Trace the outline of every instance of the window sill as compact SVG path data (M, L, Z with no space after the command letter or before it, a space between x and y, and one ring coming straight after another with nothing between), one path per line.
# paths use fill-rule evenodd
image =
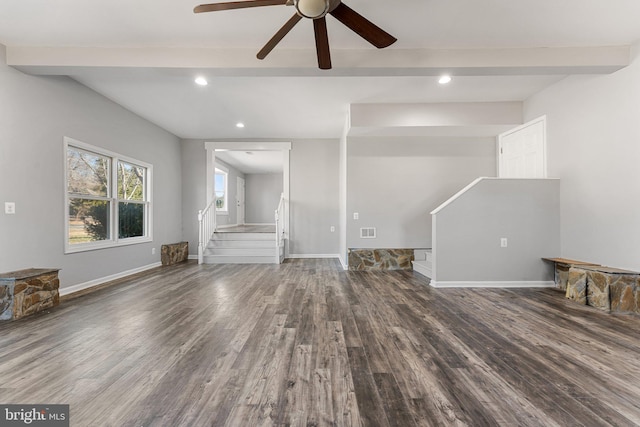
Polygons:
M140 237L123 239L116 242L112 241L108 241L85 243L74 245L66 244L64 253L67 254L79 253L97 250L113 248L153 242L152 237L144 236L146 237Z

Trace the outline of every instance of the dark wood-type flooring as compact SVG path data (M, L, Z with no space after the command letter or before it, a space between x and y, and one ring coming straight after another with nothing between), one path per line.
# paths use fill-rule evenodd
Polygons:
M640 424L640 319L635 316L606 314L565 300L560 292L549 290L432 289L426 280L411 272L343 272L335 260L293 260L280 265L197 265L193 263L155 269L90 294L67 301L48 312L14 322L0 324L0 403L70 403L72 426L323 426L327 425L402 426L468 425L473 426L623 426Z

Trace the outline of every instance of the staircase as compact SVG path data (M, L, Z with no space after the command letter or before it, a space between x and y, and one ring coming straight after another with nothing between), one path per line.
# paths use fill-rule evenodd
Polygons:
M432 278L432 249L417 249L414 251L415 255L415 261L413 261L413 270L429 278Z
M226 232L216 231L206 247L204 254L204 263L209 264L277 264L278 260L276 256L276 232Z
M215 200L211 201L205 209L198 212L199 231L198 254L198 264L280 264L284 261L286 243L285 212L285 203L284 194L282 194L277 208L274 212L275 224L240 224L217 228L216 219Z

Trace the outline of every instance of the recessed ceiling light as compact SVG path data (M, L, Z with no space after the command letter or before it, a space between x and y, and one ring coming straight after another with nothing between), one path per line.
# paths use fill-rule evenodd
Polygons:
M439 83L445 85L443 84L448 84L452 79L450 75L442 75L439 79L438 81Z
M208 83L206 79L204 77L200 76L195 79L195 83L201 86L206 86Z
M239 121L236 125L237 128L243 128L245 127L244 123L240 122Z

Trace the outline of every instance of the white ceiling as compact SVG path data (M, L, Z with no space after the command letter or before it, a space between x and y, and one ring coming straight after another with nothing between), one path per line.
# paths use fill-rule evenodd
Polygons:
M317 71L311 22L302 20L265 61L255 60L255 54L279 27L294 13L291 7L279 6L198 14L191 12L197 2L182 0L93 0L24 0L0 2L0 43L7 46L9 64L35 74L66 74L180 137L185 138L336 138L342 134L350 103L405 103L521 101L569 74L620 69L620 52L608 46L628 46L640 39L640 0L395 0L346 0L348 5L398 38L398 42L386 50L376 50L334 19L327 18L334 71ZM448 86L438 86L435 76L444 71L452 71L455 80ZM193 85L195 75L206 75L211 82L206 88ZM247 124L243 130L234 126L239 120Z
M282 151L266 151L262 150L240 151L216 150L215 154L216 158L221 160L245 174L266 174L283 173L283 169L284 159Z

